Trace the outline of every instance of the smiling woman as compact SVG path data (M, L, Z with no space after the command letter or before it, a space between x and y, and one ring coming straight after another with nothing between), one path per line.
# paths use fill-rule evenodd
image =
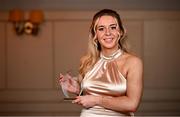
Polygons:
M100 43L102 50L107 51L106 53L108 53L108 50L112 48L115 49L112 51L114 51L118 49L118 44L117 44L120 38L119 38L121 34L119 30L120 30L116 22L116 21L113 17L109 16L103 16L100 18L99 19L97 27L97 41Z
M143 83L142 72L143 74L143 68L142 61L137 57L129 53L124 43L126 32L122 24L119 14L112 10L108 9L104 9L95 14L90 28L89 39L89 45L87 54L81 60L81 65L79 71L79 76L77 81L72 78L65 82L65 75L60 74L60 84L62 85L65 83L69 86L65 88L70 92L79 95L72 102L83 106L84 108L81 113L81 117L110 117L129 116L133 116L139 105L142 93ZM73 82L78 82L74 84ZM76 84L79 83L80 85Z

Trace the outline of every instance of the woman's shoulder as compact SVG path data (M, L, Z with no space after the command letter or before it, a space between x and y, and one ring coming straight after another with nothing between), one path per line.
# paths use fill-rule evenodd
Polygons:
M142 62L141 58L134 54L130 53L125 53L126 60L129 62Z
M124 53L122 56L122 60L123 60L125 64L129 66L129 65L132 66L136 66L139 65L137 66L142 66L143 63L142 62L141 58L133 54L129 53Z
M117 64L120 72L126 77L127 77L127 74L131 71L135 70L135 69L139 71L141 71L143 68L142 60L137 56L133 54L124 52L116 61Z
M132 67L134 68L143 67L143 63L141 58L133 54L127 53L126 63L129 67L133 68Z

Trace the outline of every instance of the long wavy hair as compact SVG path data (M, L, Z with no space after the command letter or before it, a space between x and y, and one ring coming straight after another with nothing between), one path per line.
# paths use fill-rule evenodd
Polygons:
M128 52L127 48L125 43L126 31L123 26L119 15L116 11L109 9L103 9L95 14L92 21L89 32L88 49L87 54L81 58L80 63L79 71L80 77L79 81L81 82L81 81L87 72L87 71L91 69L95 63L96 63L100 56L101 48L100 44L97 40L96 28L100 17L105 16L112 16L116 21L120 30L119 31L119 38L118 45L119 43L119 48L125 52Z

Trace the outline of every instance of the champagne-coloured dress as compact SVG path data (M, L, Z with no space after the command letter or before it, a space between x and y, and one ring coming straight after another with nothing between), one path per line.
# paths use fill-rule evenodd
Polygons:
M98 96L100 95L112 97L117 96L125 95L127 87L126 80L126 78L119 72L116 60L122 55L122 51L119 49L111 55L107 57L101 54L100 57L100 59L98 61L94 66L85 76L81 84L81 88L83 89L83 94L95 95ZM81 113L81 117L119 117L129 115L129 116L134 114L132 113L126 113L126 114L108 109L105 108L100 106L96 106L86 109L84 108Z

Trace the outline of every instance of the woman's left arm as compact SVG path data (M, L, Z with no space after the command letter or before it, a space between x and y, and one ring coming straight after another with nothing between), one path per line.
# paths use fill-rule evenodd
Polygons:
M142 62L139 58L135 57L133 57L128 60L128 63L127 63L129 67L128 66L127 81L127 92L125 96L116 97L112 98L106 97L100 97L102 98L100 102L99 100L99 105L103 106L103 107L118 111L125 112L135 112L137 109L140 102L142 96L143 84L143 66Z

